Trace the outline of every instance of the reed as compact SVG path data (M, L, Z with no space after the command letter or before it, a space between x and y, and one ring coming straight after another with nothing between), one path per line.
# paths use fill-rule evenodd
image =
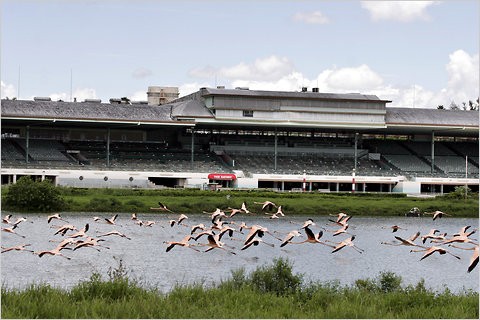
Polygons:
M183 286L179 285L166 294L153 289L147 289L134 280L130 280L123 271L117 269L110 273L108 280L104 280L96 273L90 279L69 290L63 290L44 285L31 286L25 290L1 288L2 305L1 318L179 318L327 318L331 319L348 318L436 318L478 319L479 314L478 292L467 291L457 294L453 294L447 290L440 292L434 292L425 287L423 281L414 286L401 287L401 277L389 272L383 272L375 279L363 279L350 286L341 286L336 283L304 283L301 275L291 274L291 265L288 260L276 259L271 266L261 266L248 275L242 270L233 270L231 278L211 287L196 284Z

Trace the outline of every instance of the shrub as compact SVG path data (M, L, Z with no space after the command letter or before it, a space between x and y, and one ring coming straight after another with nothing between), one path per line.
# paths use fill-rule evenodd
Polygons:
M49 180L39 181L33 181L29 176L25 176L18 179L17 182L9 187L4 200L4 204L5 208L12 209L19 211L30 211L43 212L62 211L66 206L66 204L62 197L59 189L52 184Z
M269 292L274 293L278 296L285 296L294 293L299 290L302 283L303 277L302 275L294 275L292 272L292 266L288 259L277 258L279 259L274 259L272 266L268 266L260 267L251 273L249 280L252 285L261 292Z
M395 273L385 271L380 273L380 274L375 280L369 279L359 279L355 281L355 286L360 290L367 291L373 293L377 293L381 292L386 293L391 292L398 291L402 290L401 284L402 280L401 276L396 275Z
M468 199L477 198L478 198L478 193L475 193L471 191L471 189L465 186L459 186L455 187L454 191L447 194L443 197L450 199L464 199L467 197Z

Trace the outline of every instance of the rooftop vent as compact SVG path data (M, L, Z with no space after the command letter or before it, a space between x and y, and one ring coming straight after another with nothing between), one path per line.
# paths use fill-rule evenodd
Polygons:
M302 92L307 92L307 87L302 87Z
M314 87L313 89L312 87L312 92L318 93L319 92L319 88L318 87Z
M131 104L136 105L147 105L148 103L148 101L131 101Z
M109 101L111 104L119 104L123 101L119 98L110 98Z
M49 97L34 97L34 101L51 101L51 98Z
M89 103L101 103L101 99L85 99L84 102Z
M239 90L249 90L249 87L237 87L234 89Z

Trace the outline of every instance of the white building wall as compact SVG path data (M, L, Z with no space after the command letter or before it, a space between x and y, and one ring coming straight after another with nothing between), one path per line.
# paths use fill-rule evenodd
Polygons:
M255 111L253 113L253 117L243 117L243 110L220 110L216 109L216 119L223 119L246 120L250 119L263 120L301 121L329 123L355 123L384 124L384 114L366 114L344 113L307 112L293 112L289 111L283 112Z

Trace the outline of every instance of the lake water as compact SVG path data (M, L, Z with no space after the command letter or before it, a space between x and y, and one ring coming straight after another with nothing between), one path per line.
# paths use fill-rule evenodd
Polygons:
M88 222L90 226L89 235L94 236L115 229L129 236L131 240L115 236L105 237L106 241L101 243L111 249L100 248L100 253L92 248L83 248L75 251L61 250L70 260L57 256L40 256L27 252L12 251L1 254L1 267L2 285L8 288L23 288L33 283L47 283L57 287L69 288L90 277L95 271L108 280L108 268L117 268L120 258L130 277L136 279L146 286L154 286L166 293L177 284L202 283L212 285L230 277L232 270L243 268L248 272L264 265L271 265L274 258L287 258L292 263L294 272L303 274L305 280L326 282L338 280L342 285L352 285L356 279L375 278L383 271L391 271L402 277L403 285L416 284L423 278L427 287L440 292L447 287L455 293L467 289L479 290L479 277L478 266L472 273L466 273L473 251L447 248L460 257L460 261L449 255L435 254L421 261L422 253L409 252L412 247L382 245L381 242L395 242L395 234L406 239L419 230L423 236L433 228L451 235L468 225L478 229L479 220L470 218L443 218L433 221L431 217L351 217L348 232L356 235L355 244L365 251L361 254L348 247L332 254L332 248L319 244L290 244L280 249L280 241L267 234L262 239L267 242L274 243L274 248L262 243L240 251L245 234L235 233L232 240L225 235L221 241L235 249L236 256L218 248L205 253L206 247L195 247L203 252L177 246L167 253L165 241L179 241L190 232L190 228L179 225L170 228L168 220L178 218L179 214L138 214L138 219L153 220L157 223L151 227L141 227L133 222L128 213L119 214L116 227L93 221L94 216L111 218L111 214L97 213L74 214L64 213L60 215L80 229ZM66 223L55 219L48 225L46 213L25 216L33 223L22 222L16 230L18 234L24 235L26 239L2 231L1 240L4 247L27 243L36 251L53 249L57 244L48 240L63 240L50 225L61 225ZM339 228L328 224L331 216L286 216L279 219L270 219L265 215L249 216L238 214L231 219L237 222L244 221L247 225L258 224L266 227L280 238L293 229L299 229L306 219L312 218L317 225L311 228L317 233L322 227L332 231ZM185 222L189 227L199 223L211 226L209 214L189 215ZM321 240L342 241L351 235L345 234L334 236L325 230ZM389 227L396 224L406 229L393 233ZM301 237L295 237L296 242L306 240L303 232ZM206 237L201 237L197 243L207 243ZM14 214L13 221L21 215ZM421 240L417 238L416 243L421 244ZM477 232L472 238L478 239Z

